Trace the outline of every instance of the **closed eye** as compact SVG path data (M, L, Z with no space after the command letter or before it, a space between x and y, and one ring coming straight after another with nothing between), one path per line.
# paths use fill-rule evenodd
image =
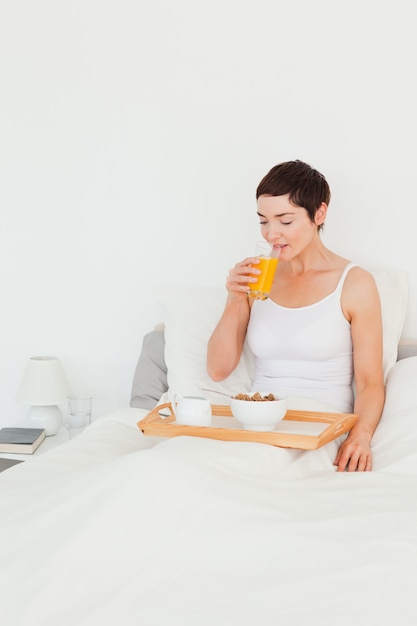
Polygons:
M288 222L280 222L281 225L291 225L292 223L292 221ZM259 224L261 225L265 225L269 222L265 221L260 221Z

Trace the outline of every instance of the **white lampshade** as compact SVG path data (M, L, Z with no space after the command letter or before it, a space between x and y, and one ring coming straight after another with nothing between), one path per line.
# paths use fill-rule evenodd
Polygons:
M37 426L46 429L46 435L52 435L57 433L62 424L62 413L56 405L65 402L70 390L61 361L56 357L38 356L30 358L25 369L17 395L17 401L32 407L29 413L29 420Z

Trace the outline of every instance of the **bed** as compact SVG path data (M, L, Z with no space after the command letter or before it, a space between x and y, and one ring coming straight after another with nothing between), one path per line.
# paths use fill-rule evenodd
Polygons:
M210 382L205 371L205 345L226 297L223 288L165 289L156 294L163 311L162 325L150 330L144 338L132 384L132 394L125 407L96 419L82 434L63 445L0 473L0 607L2 623L18 626L166 626L334 625L366 624L415 626L417 619L415 592L417 581L417 342L400 341L407 301L406 274L382 269L375 273L382 300L384 331L384 364L387 386L385 409L373 441L374 471L367 473L337 473L332 463L336 450L336 441L313 451L291 450L259 443L223 441L186 436L166 438L144 436L137 425L157 403L170 402L173 392L204 395L218 405L219 393L247 390L254 367L247 349L236 371L223 383ZM304 401L304 409L325 409ZM301 399L292 399L293 405L298 407Z

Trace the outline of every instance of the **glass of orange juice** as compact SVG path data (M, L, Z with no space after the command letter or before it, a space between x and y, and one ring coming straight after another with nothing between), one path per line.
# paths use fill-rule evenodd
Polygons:
M273 247L265 241L261 241L256 243L255 252L255 256L259 258L259 264L253 265L262 272L256 275L258 281L249 283L248 287L249 289L248 294L251 298L264 300L269 297L270 292L273 281L279 258L279 249Z

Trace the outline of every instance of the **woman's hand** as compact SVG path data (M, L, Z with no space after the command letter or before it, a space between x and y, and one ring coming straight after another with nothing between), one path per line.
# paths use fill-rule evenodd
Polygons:
M346 471L371 471L372 467L372 455L370 445L370 434L362 432L356 432L352 430L344 442L340 446L336 457L334 463L340 472Z
M248 292L248 283L255 283L258 275L262 272L255 266L259 263L259 258L255 257L250 257L238 263L230 270L226 280L226 288L229 295L229 299L238 300L246 296Z

